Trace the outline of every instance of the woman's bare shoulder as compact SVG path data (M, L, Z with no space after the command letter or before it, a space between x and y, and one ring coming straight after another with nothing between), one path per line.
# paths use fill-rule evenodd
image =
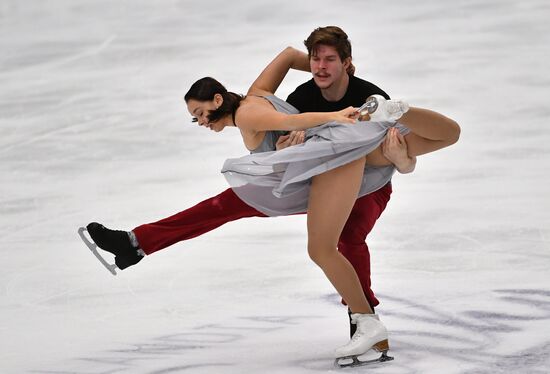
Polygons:
M263 96L267 95L247 95L244 100L240 103L239 109L245 109L241 112L257 111L274 110L273 105Z
M266 90L261 89L254 87L252 87L248 90L247 95L248 96L266 96L273 95L273 93Z
M267 100L265 98L257 96L247 96L245 100L242 101L236 113L236 120L237 124L241 129L251 131L258 132L270 130L274 130L270 126L279 121L282 114L276 111L272 104Z

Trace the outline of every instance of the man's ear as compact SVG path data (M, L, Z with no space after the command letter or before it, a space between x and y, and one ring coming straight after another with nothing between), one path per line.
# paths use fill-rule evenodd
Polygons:
M348 57L344 59L343 64L346 69L351 65L351 61L352 61L351 57Z
M355 71L355 67L352 63L352 59L353 58L349 57L344 60L343 65L345 69L348 74L353 76Z

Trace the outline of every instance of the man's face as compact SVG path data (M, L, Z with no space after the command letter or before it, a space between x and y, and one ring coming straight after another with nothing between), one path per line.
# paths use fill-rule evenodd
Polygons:
M319 45L316 51L314 51L310 58L310 68L315 82L318 87L322 89L329 89L334 83L342 80L343 76L347 74L346 69L349 64L348 58L344 63L341 59L335 48L331 46Z

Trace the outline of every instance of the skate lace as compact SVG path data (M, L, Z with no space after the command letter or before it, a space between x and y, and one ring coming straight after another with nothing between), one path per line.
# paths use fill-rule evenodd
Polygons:
M358 330L359 331L356 331L354 335L352 337L350 343L352 343L358 340L363 337L364 334Z

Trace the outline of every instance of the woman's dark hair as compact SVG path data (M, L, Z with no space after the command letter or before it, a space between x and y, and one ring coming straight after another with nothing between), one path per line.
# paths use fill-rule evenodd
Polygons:
M194 83L186 94L184 98L186 102L192 99L199 101L209 101L214 99L215 94L220 94L223 98L223 104L216 110L210 111L207 117L210 122L214 122L228 114L234 115L234 114L244 97L243 96L229 91L219 82L213 78L209 77L205 77L200 79Z

